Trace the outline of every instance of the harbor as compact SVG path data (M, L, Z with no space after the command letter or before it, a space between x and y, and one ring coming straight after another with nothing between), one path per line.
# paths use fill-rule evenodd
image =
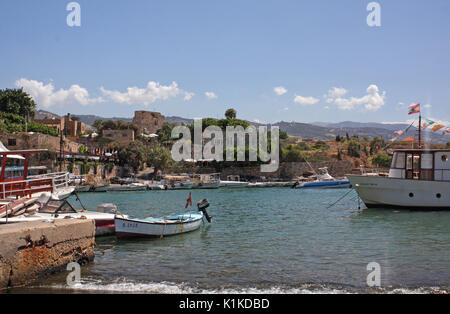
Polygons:
M213 218L212 224L205 223L196 231L173 237L127 240L120 240L113 236L96 239L95 260L81 269L81 284L70 287L65 284L67 270L36 282L27 287L10 291L32 293L36 291L74 293L248 293L447 293L449 273L448 264L450 248L449 218L446 212L417 212L382 209L358 210L355 191L331 209L326 208L348 191L339 189L321 190L297 190L281 188L253 189L240 189L192 190L193 203L204 197L211 201L208 211ZM121 213L140 218L151 216L159 217L178 213L184 209L188 195L185 191L165 191L167 192L91 193L80 195L87 209L96 210L97 204L107 201L116 204ZM384 270L382 274L382 288L370 288L366 286L367 263L377 261Z
M297 294L450 294L450 115L447 92L450 81L450 1L349 1L345 2L296 0L270 1L85 1L4 1L0 3L0 29L2 41L0 87L0 296L19 295L63 294L147 294L144 304L170 311L279 311L279 307L306 308ZM119 297L112 302L96 302L105 312L105 305L117 306Z

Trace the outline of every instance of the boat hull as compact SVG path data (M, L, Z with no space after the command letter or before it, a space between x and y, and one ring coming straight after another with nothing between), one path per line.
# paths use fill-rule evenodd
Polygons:
M323 181L315 182L306 182L295 187L298 189L312 188L325 189L346 188L351 188L351 184L350 181L346 180L342 180L340 181L327 181L321 182Z
M109 190L111 192L123 192L142 191L146 191L148 186L144 185L135 186L131 185L120 185L114 186L116 185L110 185Z
M191 221L187 222L164 223L164 222L155 223L137 219L127 219L117 216L116 215L115 224L115 230L117 238L144 237L152 237L171 236L189 232L197 230L201 225L203 216Z
M441 209L450 210L450 182L436 181L428 181L401 179L373 176L349 175L348 178L362 200L368 208L390 208L432 210Z

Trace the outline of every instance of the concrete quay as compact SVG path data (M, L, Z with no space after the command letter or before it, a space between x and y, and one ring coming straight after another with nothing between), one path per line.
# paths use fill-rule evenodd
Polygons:
M51 222L38 221L34 222L26 222L0 225L0 290L25 285L36 279L45 277L59 271L65 271L67 263L76 262L83 264L92 261L94 257L95 235L95 224L93 220L83 219L68 219L66 220L55 220Z

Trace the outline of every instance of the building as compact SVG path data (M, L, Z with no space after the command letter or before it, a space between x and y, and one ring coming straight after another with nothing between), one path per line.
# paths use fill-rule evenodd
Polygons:
M8 134L0 135L0 141L10 150L17 150L40 149L47 149L50 151L59 152L61 147L60 146L60 137L56 137L44 134L38 133L28 132L30 133L12 134ZM64 138L62 150L65 152L69 152L78 153L81 144L71 141L66 138Z
M133 123L137 125L144 133L145 134L153 134L157 132L163 125L165 121L165 117L160 113L156 112L144 111L135 111L135 115L133 121Z
M62 130L65 135L69 136L74 137L78 136L86 132L87 128L86 124L85 124L77 119L72 118L69 112L67 115L61 118L55 118L35 120L35 122L44 124L55 128L59 134Z
M135 139L135 134L134 130L130 129L126 129L124 130L103 130L102 133L102 137L113 141L122 142L134 141Z

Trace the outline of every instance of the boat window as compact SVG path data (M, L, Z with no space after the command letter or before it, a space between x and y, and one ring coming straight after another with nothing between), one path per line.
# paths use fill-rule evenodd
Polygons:
M433 154L425 153L423 153L421 159L421 168L424 169L432 169L433 167Z
M413 164L413 156L410 154L408 154L406 162L406 169L410 169L411 171Z
M414 155L413 162L413 168L414 170L418 170L420 165L420 156Z
M446 155L442 155L441 158L442 163L443 162L447 162L448 160L448 156Z
M406 154L404 153L396 153L394 156L393 165L394 165L393 169L394 168L404 169L405 167L405 158Z

